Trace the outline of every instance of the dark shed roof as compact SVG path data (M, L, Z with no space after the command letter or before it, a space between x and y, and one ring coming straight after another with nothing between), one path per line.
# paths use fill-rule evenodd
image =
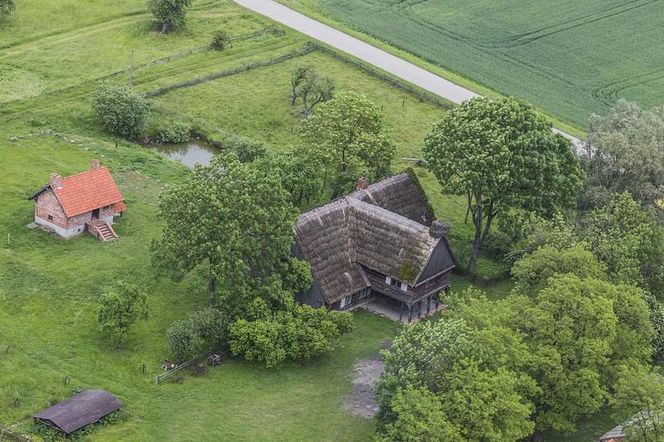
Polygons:
M44 422L49 425L66 434L69 434L92 423L96 422L105 416L121 408L123 403L108 392L101 390L87 390L75 395L71 398L44 410L34 415L34 418Z

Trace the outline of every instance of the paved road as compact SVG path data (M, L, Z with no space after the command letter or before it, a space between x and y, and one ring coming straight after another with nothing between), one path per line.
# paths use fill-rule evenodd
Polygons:
M237 3L260 14L268 17L300 32L358 58L417 86L445 99L458 104L480 95L469 90L378 48L284 6L272 0L233 0ZM577 150L581 148L583 143L578 139L568 134L554 129L555 132L559 133L573 141Z

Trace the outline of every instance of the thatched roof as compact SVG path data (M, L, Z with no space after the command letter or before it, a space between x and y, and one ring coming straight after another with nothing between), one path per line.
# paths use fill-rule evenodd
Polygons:
M413 179L408 173L402 173L368 186L366 189L358 190L349 196L364 202L381 207L395 213L422 224L429 226L435 218L433 211L427 201L424 193L420 186L418 181Z
M75 395L71 398L44 410L34 415L34 418L47 424L67 435L85 426L98 421L105 416L121 408L122 402L106 391L100 390L87 390Z
M425 221L433 215L428 207L420 189L407 174L401 174L341 199L301 214L294 227L296 243L302 255L310 264L314 278L328 303L333 303L370 285L363 270L363 266L412 285L415 284L425 267L435 247L441 240L440 236L431 236ZM402 189L409 198L401 198L398 189ZM396 213L373 202L394 208ZM413 217L421 219L422 223L414 221Z

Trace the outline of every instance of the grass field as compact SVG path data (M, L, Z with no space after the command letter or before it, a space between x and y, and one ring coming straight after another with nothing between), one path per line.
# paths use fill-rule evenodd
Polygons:
M271 23L230 3L196 1L186 29L164 36L154 32L142 0L115 1L112 11L103 0L21 0L16 14L0 25L0 318L0 425L29 425L31 413L68 396L72 388L104 388L118 395L127 404L125 421L96 430L87 440L368 440L374 429L373 421L353 417L341 407L344 399L351 391L352 363L375 354L381 342L394 338L400 326L371 314L355 313L355 330L345 340L342 350L312 364L268 371L239 361L230 361L204 375L157 387L152 381L166 355L165 328L206 302L204 277L195 273L177 284L154 274L149 264L149 243L162 229L157 216L158 195L165 186L182 180L188 170L139 145L115 140L102 133L92 119L89 107L90 95L101 81L127 82L127 69L134 49L133 85L142 92L299 50L307 39L290 31L280 34L268 33L237 41L224 53L201 50L216 29L225 28L232 35L243 35L263 29ZM232 132L267 142L271 149L280 150L298 142L299 115L289 107L288 76L297 63L310 63L337 81L338 90L363 91L383 109L399 150L395 171L407 166L401 156L418 156L424 135L444 111L322 52L315 52L272 66L255 69L193 87L175 90L152 100L156 112L192 121L214 135L216 131ZM24 226L32 221L33 203L27 197L46 182L50 173L72 174L86 168L94 157L111 167L130 207L116 227L121 240L107 245L85 236L66 241ZM121 277L145 287L152 299L151 319L132 330L127 344L117 350L98 334L95 313L97 299L104 288ZM440 217L452 221L455 250L467 249L472 226L463 224L464 204L458 198L442 195L434 178L420 169L416 170ZM486 276L497 276L505 271L501 263L486 259L481 266ZM505 296L512 286L508 280L490 286L492 296ZM456 276L455 289L467 287L469 282ZM140 373L141 364L147 364L147 374Z
M395 46L502 93L521 97L560 118L583 128L590 112L603 113L620 97L637 101L645 106L661 105L664 100L664 65L659 55L664 49L664 9L657 0L594 0L582 2L567 1L542 3L522 0L515 1L361 0L279 0L284 3L308 11L315 10Z

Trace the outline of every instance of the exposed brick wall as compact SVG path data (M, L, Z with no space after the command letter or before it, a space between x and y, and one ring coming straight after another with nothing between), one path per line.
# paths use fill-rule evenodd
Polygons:
M46 190L37 197L37 201L35 207L35 216L46 220L62 228L67 228L68 224L67 219L54 193L50 190ZM52 217L52 220L48 217Z

